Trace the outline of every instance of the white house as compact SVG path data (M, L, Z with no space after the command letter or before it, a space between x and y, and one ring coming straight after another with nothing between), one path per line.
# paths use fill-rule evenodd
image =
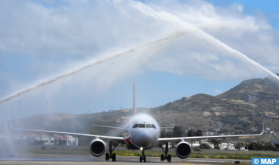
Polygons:
M229 150L235 150L235 148L234 144L230 143L221 143L220 146L220 150L228 149Z

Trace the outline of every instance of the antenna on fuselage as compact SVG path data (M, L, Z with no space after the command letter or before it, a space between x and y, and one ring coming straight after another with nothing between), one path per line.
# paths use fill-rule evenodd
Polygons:
M134 115L136 115L136 95L135 84L134 82L133 91L133 105Z

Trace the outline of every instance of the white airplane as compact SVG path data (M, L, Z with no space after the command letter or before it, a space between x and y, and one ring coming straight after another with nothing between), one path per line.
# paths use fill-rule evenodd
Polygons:
M106 149L106 144L104 140L109 142L109 153L104 154L106 160L112 159L112 161L116 161L116 154L111 152L115 151L114 150L120 143L125 145L128 150L141 150L142 154L140 157L140 162L146 162L146 157L144 151L152 149L155 145L165 144L165 147L161 146L165 154L161 154L161 161L168 160L166 161L171 162L171 155L168 155L168 143L173 142L177 143L175 150L177 156L182 159L186 159L191 155L192 149L189 143L184 140L196 140L212 138L228 138L254 136L258 136L262 135L264 131L259 134L230 135L216 136L207 136L185 137L160 138L160 128L158 124L155 119L148 115L143 116L141 115L136 115L136 106L135 83L134 85L133 104L133 108L135 115L126 127L112 127L108 126L92 125L95 126L127 130L129 132L124 137L108 136L96 135L90 134L86 134L67 132L63 132L43 130L26 129L22 128L17 128L13 127L12 122L10 122L12 128L16 130L46 133L53 134L59 134L79 136L94 137L93 141L89 144L89 148L92 155L97 157L101 156L105 153ZM264 122L263 127L264 129Z

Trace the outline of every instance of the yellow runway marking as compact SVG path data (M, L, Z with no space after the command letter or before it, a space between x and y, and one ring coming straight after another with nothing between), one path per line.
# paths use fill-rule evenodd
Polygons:
M185 163L179 163L181 164L194 165L213 165L211 164L197 164Z
M94 164L99 163L97 164L103 163L101 164L106 163L115 163L113 162L77 162L79 161L75 162L71 162L57 161L0 161L0 164L20 164L18 165L23 164L31 164L29 165L34 164L78 164L76 163L81 164L89 164L96 163Z

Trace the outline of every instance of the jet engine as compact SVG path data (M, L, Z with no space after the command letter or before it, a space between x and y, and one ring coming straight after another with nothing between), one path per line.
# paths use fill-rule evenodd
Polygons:
M178 143L175 149L176 153L177 156L182 159L185 159L189 157L192 151L192 150L191 146L186 142L185 141Z
M106 145L104 141L100 139L94 139L90 144L90 151L92 155L98 157L104 154L104 153L106 149Z

